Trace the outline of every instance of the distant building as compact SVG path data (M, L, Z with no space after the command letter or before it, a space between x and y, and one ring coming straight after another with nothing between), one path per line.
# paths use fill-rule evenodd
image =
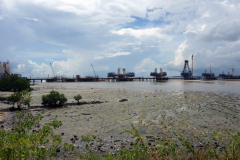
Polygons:
M0 62L0 77L5 76L11 75L12 73L10 65L9 67L9 62L2 62L4 63Z
M5 68L3 67L1 61L0 64L0 77L4 76L5 72Z
M22 78L22 74L15 74L13 75L21 78Z

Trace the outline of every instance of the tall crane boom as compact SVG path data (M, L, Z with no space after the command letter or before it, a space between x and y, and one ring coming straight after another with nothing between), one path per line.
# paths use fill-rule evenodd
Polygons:
M227 69L232 69L232 76L234 76L234 73L235 69L233 68L229 68Z
M93 65L91 64L95 77L96 78L97 78Z
M54 77L55 79L55 74L51 63L50 64Z

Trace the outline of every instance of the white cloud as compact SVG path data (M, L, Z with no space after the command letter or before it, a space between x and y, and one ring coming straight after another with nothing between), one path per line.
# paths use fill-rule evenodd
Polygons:
M19 18L28 20L35 21L39 21L39 20L35 18L23 17L19 17Z
M95 54L94 59L95 60L100 60L104 58L104 56L96 56Z
M82 10L79 10L73 6L65 5L61 5L57 7L58 10L66 12L73 12L73 13L81 15L81 13L84 13L80 11Z
M154 61L150 58L146 58L141 61L143 62L141 62L134 67L134 70L136 74L147 76L149 77L150 73L151 71L152 73L155 69L156 68L160 68L160 65L159 65Z
M130 55L132 53L130 52L118 52L114 54L106 54L107 57L113 57L125 55Z
M240 25L240 21L237 17L240 13L240 6L238 1L238 4L234 4L236 2L225 1L223 3L211 2L207 5L201 6L199 11L201 11L202 15L189 23L184 34L186 38L185 40L178 48L175 52L175 59L167 64L166 68L170 70L181 70L184 64L184 60L190 60L193 53L194 57L194 68L199 71L198 75L206 69L210 70L209 69L210 64L216 74L220 73L228 68L232 66L239 67L238 62L240 60L239 55L240 33L239 29ZM212 8L216 8L213 11Z
M170 41L172 40L171 36L167 35L166 33L168 29L154 28L139 29L127 28L123 28L125 29L121 29L116 31L111 31L111 33L119 35L129 35L139 39L152 38L164 39L165 40Z
M181 66L184 62L184 58L182 54L184 51L188 49L188 45L186 43L186 41L182 43L175 52L175 60L171 62L170 61L167 65L168 69L173 69L171 68L177 69L175 68Z
M46 41L46 43L55 45L60 46L66 46L66 44L56 42L52 41Z
M77 74L85 75L92 71L90 64L93 63L106 73L109 68L119 67L115 65L128 66L128 70L135 68L136 73L148 75L155 68L165 65L166 70L178 72L181 71L185 60L190 58L193 53L195 59L194 67L202 70L210 65L217 68L228 68L228 64L238 66L239 61L240 21L238 15L240 15L240 1L223 0L208 1L210 0L187 0L169 1L161 0L157 1L153 0L144 1L140 0L123 0L119 1L93 0L84 1L68 0L51 1L47 0L0 0L0 17L1 23L0 28L1 32L0 43L0 56L9 58L16 63L15 68L17 71L27 75L32 74L46 75L51 73L49 65L45 64L47 59L52 60L54 68L57 74L66 74L70 76ZM131 58L136 55L133 62ZM12 45L16 48L10 49Z
M38 65L34 62L30 60L26 61L24 63L20 63L18 66L18 68L13 71L16 73L24 74L24 76L31 76L46 77L49 75L47 74L52 74L52 72L50 66L43 63L44 64ZM28 73L27 75L25 74Z
M49 59L44 59L47 61L53 61L55 60Z

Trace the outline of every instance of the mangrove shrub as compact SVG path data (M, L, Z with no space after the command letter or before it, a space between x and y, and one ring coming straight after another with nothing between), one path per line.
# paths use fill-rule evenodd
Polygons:
M78 95L74 96L74 98L79 104L79 100L83 98L82 97L79 93Z
M67 99L64 94L60 94L59 92L53 90L49 93L51 94L45 95L43 95L42 98L42 104L45 105L63 105L66 101L67 103Z
M22 90L26 90L26 89L30 91L33 89L30 86L30 82L28 80L15 76L11 76L9 77L5 77L0 80L0 91L17 91L21 92Z
M18 91L13 93L13 94L8 97L8 101L13 104L13 108L16 102L19 109L22 105L26 105L29 106L32 99L31 95L30 97L31 93L29 92L27 91L29 90L21 90L23 91L19 92Z

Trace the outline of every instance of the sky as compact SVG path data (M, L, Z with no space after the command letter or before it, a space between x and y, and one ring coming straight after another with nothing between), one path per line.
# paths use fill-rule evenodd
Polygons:
M158 67L158 73L161 67L170 76L179 76L183 68L185 60L189 60L190 68L192 64L191 56L194 56L193 66L194 70L194 76L200 76L206 69L208 73L211 65L212 72L216 75L223 73L231 72L231 68L235 68L235 74L240 74L240 0L234 0L127 0L27 0L0 0L0 61L5 63L8 59L13 73L21 74L26 77L42 77L53 76L53 72L59 76L61 75L71 77L78 75L82 77L95 75L90 64L93 64L96 74L100 77L106 77L108 72L116 72L119 67L125 67L127 72L135 72L136 77L142 76L147 77ZM50 65L51 62L53 70Z

